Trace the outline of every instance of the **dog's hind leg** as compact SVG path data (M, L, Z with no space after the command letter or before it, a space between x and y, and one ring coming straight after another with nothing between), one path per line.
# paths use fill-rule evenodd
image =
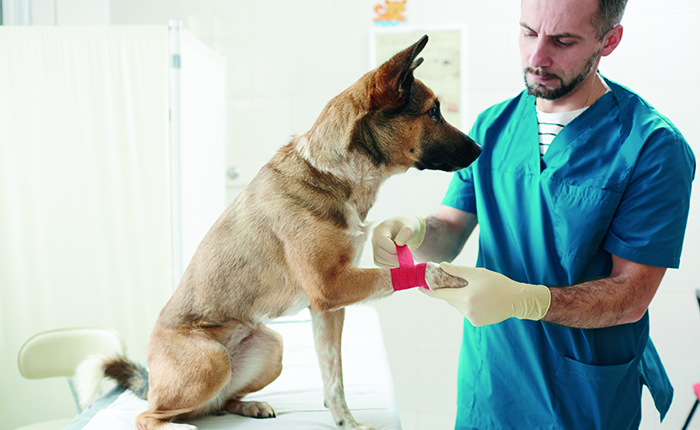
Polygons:
M149 374L148 409L136 418L136 427L140 430L196 430L196 427L188 424L178 424L170 422L183 420L194 417L215 409L220 411L222 403L214 404L220 392L230 381L231 370L228 350L211 335L204 330L194 329L169 329L156 324L149 346L148 356Z
M272 418L276 416L274 409L266 402L244 401L240 399L247 394L258 391L272 382L280 375L282 368L282 356L283 348L282 337L275 331L263 325L260 325L239 343L231 353L231 361L232 375L229 385L224 389L225 393L230 393L224 409L230 413L257 418Z
M325 312L316 312L311 309L312 321L316 350L323 380L325 405L330 411L337 426L344 429L369 430L375 430L371 426L357 423L353 417L345 400L343 378L342 373L341 344L345 310L342 308L338 310Z

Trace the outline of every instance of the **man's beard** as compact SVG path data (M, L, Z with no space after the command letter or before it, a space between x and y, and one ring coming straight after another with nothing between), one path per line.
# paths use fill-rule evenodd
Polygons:
M583 72L578 75L568 84L564 82L562 78L557 75L548 73L538 69L527 67L524 70L524 78L528 93L533 96L547 100L557 100L569 94L577 88L581 83L587 79L593 70L595 62L600 51L590 57L585 67ZM560 83L560 87L553 89L549 89L537 83L531 85L526 78L529 73L549 79L557 79Z

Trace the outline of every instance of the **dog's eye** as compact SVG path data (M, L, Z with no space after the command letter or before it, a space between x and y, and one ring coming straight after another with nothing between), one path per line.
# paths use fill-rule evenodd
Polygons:
M430 117L434 120L436 120L436 121L440 119L440 112L438 107L433 107L427 112Z

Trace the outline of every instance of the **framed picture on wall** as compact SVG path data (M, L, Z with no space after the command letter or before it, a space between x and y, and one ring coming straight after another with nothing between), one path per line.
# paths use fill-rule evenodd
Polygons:
M445 119L457 128L466 125L466 52L466 32L464 26L448 26L450 27L382 28L374 28L370 36L370 66L374 68L380 65L396 53L411 45L427 34L429 38L428 43L420 55L425 60L415 71L414 75L434 91L440 100L442 113Z

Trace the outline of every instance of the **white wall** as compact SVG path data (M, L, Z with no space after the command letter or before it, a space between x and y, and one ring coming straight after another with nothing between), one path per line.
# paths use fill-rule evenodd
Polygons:
M257 2L237 0L120 0L111 2L109 14L112 24L165 24L170 17L184 19L184 26L227 58L227 117L228 165L240 167L242 176L229 182L229 201L252 175L293 134L306 132L326 102L368 69L368 36L375 0L353 1L306 0L302 1L272 0ZM602 69L611 77L635 89L675 122L700 155L700 124L695 100L700 99L700 3L695 0L632 0L628 8L622 45L610 58L603 60ZM452 428L455 409L455 382L461 318L445 306L408 291L377 303L394 379L396 394L404 429L438 430ZM468 24L468 126L479 111L522 90L516 39L520 0L409 0L411 25ZM700 316L693 293L698 278L700 197L695 192L681 270L669 272L651 308L653 337L676 388L676 396L667 420L661 426L646 397L642 429L679 429L693 401L692 383L700 380ZM388 181L370 217L376 220L399 213L432 214L437 208L449 175L412 172ZM475 261L476 245L471 239L459 261L470 265ZM401 186L408 185L419 187L407 196ZM700 429L700 415L690 428ZM366 256L363 265L372 263Z

